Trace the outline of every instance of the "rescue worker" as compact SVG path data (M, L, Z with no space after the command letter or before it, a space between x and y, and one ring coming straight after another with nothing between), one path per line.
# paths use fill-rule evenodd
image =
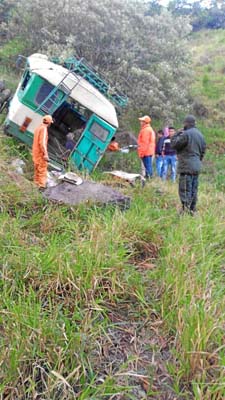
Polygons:
M34 166L34 181L41 191L46 187L47 173L47 168L49 159L47 147L48 141L48 128L53 122L52 115L44 115L41 125L36 128L34 132L33 144L32 149L32 154Z
M110 144L108 145L107 150L112 151L119 151L120 147L119 149L119 145L117 141L116 140L115 135L111 140Z
M184 121L184 129L171 137L171 148L176 150L178 157L179 188L179 195L182 206L182 213L186 211L192 215L196 212L198 185L198 179L201 168L202 160L204 156L206 148L205 140L202 134L195 126L195 117L192 115L187 115Z
M155 153L155 133L151 126L150 127L151 118L148 116L142 116L144 117L139 118L141 128L138 135L138 154L141 159L145 169L145 176L147 179L153 177L152 158Z

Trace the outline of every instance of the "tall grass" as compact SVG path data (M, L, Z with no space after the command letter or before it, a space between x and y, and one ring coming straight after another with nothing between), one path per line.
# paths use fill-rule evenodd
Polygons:
M0 237L1 260L1 303L0 322L2 329L0 362L2 366L0 376L0 391L2 398L15 399L33 399L39 396L49 399L71 399L140 398L141 390L134 392L138 385L129 379L118 379L131 373L128 365L132 365L132 373L140 374L140 370L129 355L127 361L110 369L110 356L105 366L107 372L103 373L104 342L112 330L118 327L117 323L146 324L150 317L149 329L154 326L151 315L156 315L162 319L161 335L167 338L171 359L166 363L171 379L171 389L186 398L207 399L222 399L224 395L223 352L224 292L223 286L224 238L223 210L217 208L221 201L221 195L210 194L206 185L202 185L200 200L200 215L195 219L187 216L180 219L177 214L177 201L176 186L154 181L144 188L127 189L133 197L131 208L125 212L112 208L72 208L47 204L38 193L35 198L22 202L28 196L24 187L20 192L20 199L18 203L18 187L14 186L15 191L4 191L4 201L2 205ZM149 398L161 398L152 384L148 383ZM147 381L151 382L155 373L154 369L150 372L144 371ZM148 345L157 352L161 351L159 346L151 344L151 339Z
M211 394L205 395L206 391L210 392L209 388L211 384L218 398L223 398L225 394L224 381L224 375L222 371L224 359L223 333L224 315L224 289L223 285L224 277L223 267L224 257L224 233L223 212L218 211L218 200L215 194L214 199L215 205L210 204L209 210L204 209L204 215L192 221L188 218L178 222L175 231L171 231L167 238L169 244L163 248L164 262L160 270L161 278L164 285L164 292L162 298L162 308L164 317L171 329L174 336L174 344L176 356L178 360L178 376L187 382L191 382L197 399L212 399ZM198 387L198 396L195 388Z
M213 129L217 126L224 127L224 103L225 99L224 94L224 76L225 64L223 55L225 47L224 45L225 41L225 30L222 29L217 31L201 31L193 35L191 39L190 44L193 60L194 78L192 88L192 92L195 102L203 104L207 111L207 119L206 123Z

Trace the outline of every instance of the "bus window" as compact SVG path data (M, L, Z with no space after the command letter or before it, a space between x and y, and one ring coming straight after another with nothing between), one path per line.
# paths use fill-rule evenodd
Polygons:
M90 132L103 142L105 142L107 139L109 132L109 131L96 122L93 122L90 127L89 130Z
M54 86L46 82L44 82L39 89L35 99L35 102L38 104L36 105L40 105L51 92L54 88Z
M24 90L27 85L27 84L31 77L31 75L29 71L26 71L24 75L24 76L21 86L21 90Z

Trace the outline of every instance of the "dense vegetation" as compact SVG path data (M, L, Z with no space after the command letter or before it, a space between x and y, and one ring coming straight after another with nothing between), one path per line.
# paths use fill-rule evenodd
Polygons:
M194 30L206 28L224 28L225 3L214 0L206 8L202 2L197 1L189 3L185 0L174 0L170 1L167 8L161 6L157 0L146 3L140 0L136 1L103 0L93 1L74 0L58 1L53 8L50 0L21 1L9 0L2 0L0 4L0 25L1 37L4 44L0 50L0 60L2 65L15 65L15 60L18 53L26 55L36 52L43 52L51 56L58 56L62 59L75 54L79 57L84 57L111 81L127 94L130 99L127 114L131 110L137 114L140 110L147 113L149 108L153 117L163 119L164 123L172 123L191 103L189 90L191 78L190 57L186 43L192 26Z
M174 17L181 16L188 16L192 25L194 31L198 31L204 29L216 29L225 28L225 4L223 0L208 0L204 1L200 0L195 1L183 0L170 0L166 8L172 13ZM154 0L149 1L149 13L152 14L152 13L159 14L163 12L164 8L160 3L160 1Z
M216 33L212 30L204 31L200 34L193 34L192 57L195 64L195 78L192 89L192 93L194 97L194 111L200 116L207 117L207 123L213 130L215 125L218 126L224 127L225 121L224 110L225 100L224 83L225 85L224 70L225 37L224 30L220 29ZM207 52L206 49L206 42L207 44Z
M0 26L5 35L5 44L0 53L0 59L3 63L5 58L1 57L1 53L10 55L8 47L16 49L14 55L18 54L18 50L26 55L36 52L43 52L49 55L59 56L63 59L74 54L83 57L129 96L129 110L137 113L142 109L145 113L150 109L153 117L163 118L165 121L175 117L188 105L189 99L188 89L190 81L190 71L186 40L191 28L186 17L176 17L176 24L173 23L173 17L171 13L166 11L161 15L147 15L148 6L141 0L136 1L104 0L92 1L74 0L58 1L53 8L51 0L22 0L18 2L12 2L10 11L6 8L4 20ZM12 63L13 57L8 58L8 62ZM8 5L7 0L3 4Z

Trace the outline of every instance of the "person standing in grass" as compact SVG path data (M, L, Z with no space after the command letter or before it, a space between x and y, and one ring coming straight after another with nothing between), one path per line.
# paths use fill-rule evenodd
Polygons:
M162 179L166 181L168 173L169 167L171 170L171 178L172 182L175 182L176 178L177 155L175 149L171 147L171 139L174 134L175 134L175 129L171 125L168 129L168 136L164 138L162 150L163 162Z
M42 120L41 125L36 128L34 132L34 135L32 149L32 155L34 166L34 181L37 186L41 190L45 189L46 185L47 177L47 168L49 160L48 152L47 148L48 140L48 128L53 122L52 115L45 115Z
M196 121L194 115L187 115L184 121L184 129L181 131L176 133L171 139L171 147L177 151L178 159L179 187L179 195L182 206L182 211L186 211L193 215L196 211L196 210L199 176L201 170L202 162L206 148L205 140L201 132L195 126Z
M157 135L156 149L155 154L156 168L156 172L158 177L162 178L163 168L163 157L162 152L164 140L164 135L162 130L158 130Z
M145 176L147 180L153 176L152 159L155 153L155 133L153 129L150 124L152 119L148 116L144 116L140 118L139 117L140 125L140 129L138 137L138 154L141 159L143 164L145 168Z

